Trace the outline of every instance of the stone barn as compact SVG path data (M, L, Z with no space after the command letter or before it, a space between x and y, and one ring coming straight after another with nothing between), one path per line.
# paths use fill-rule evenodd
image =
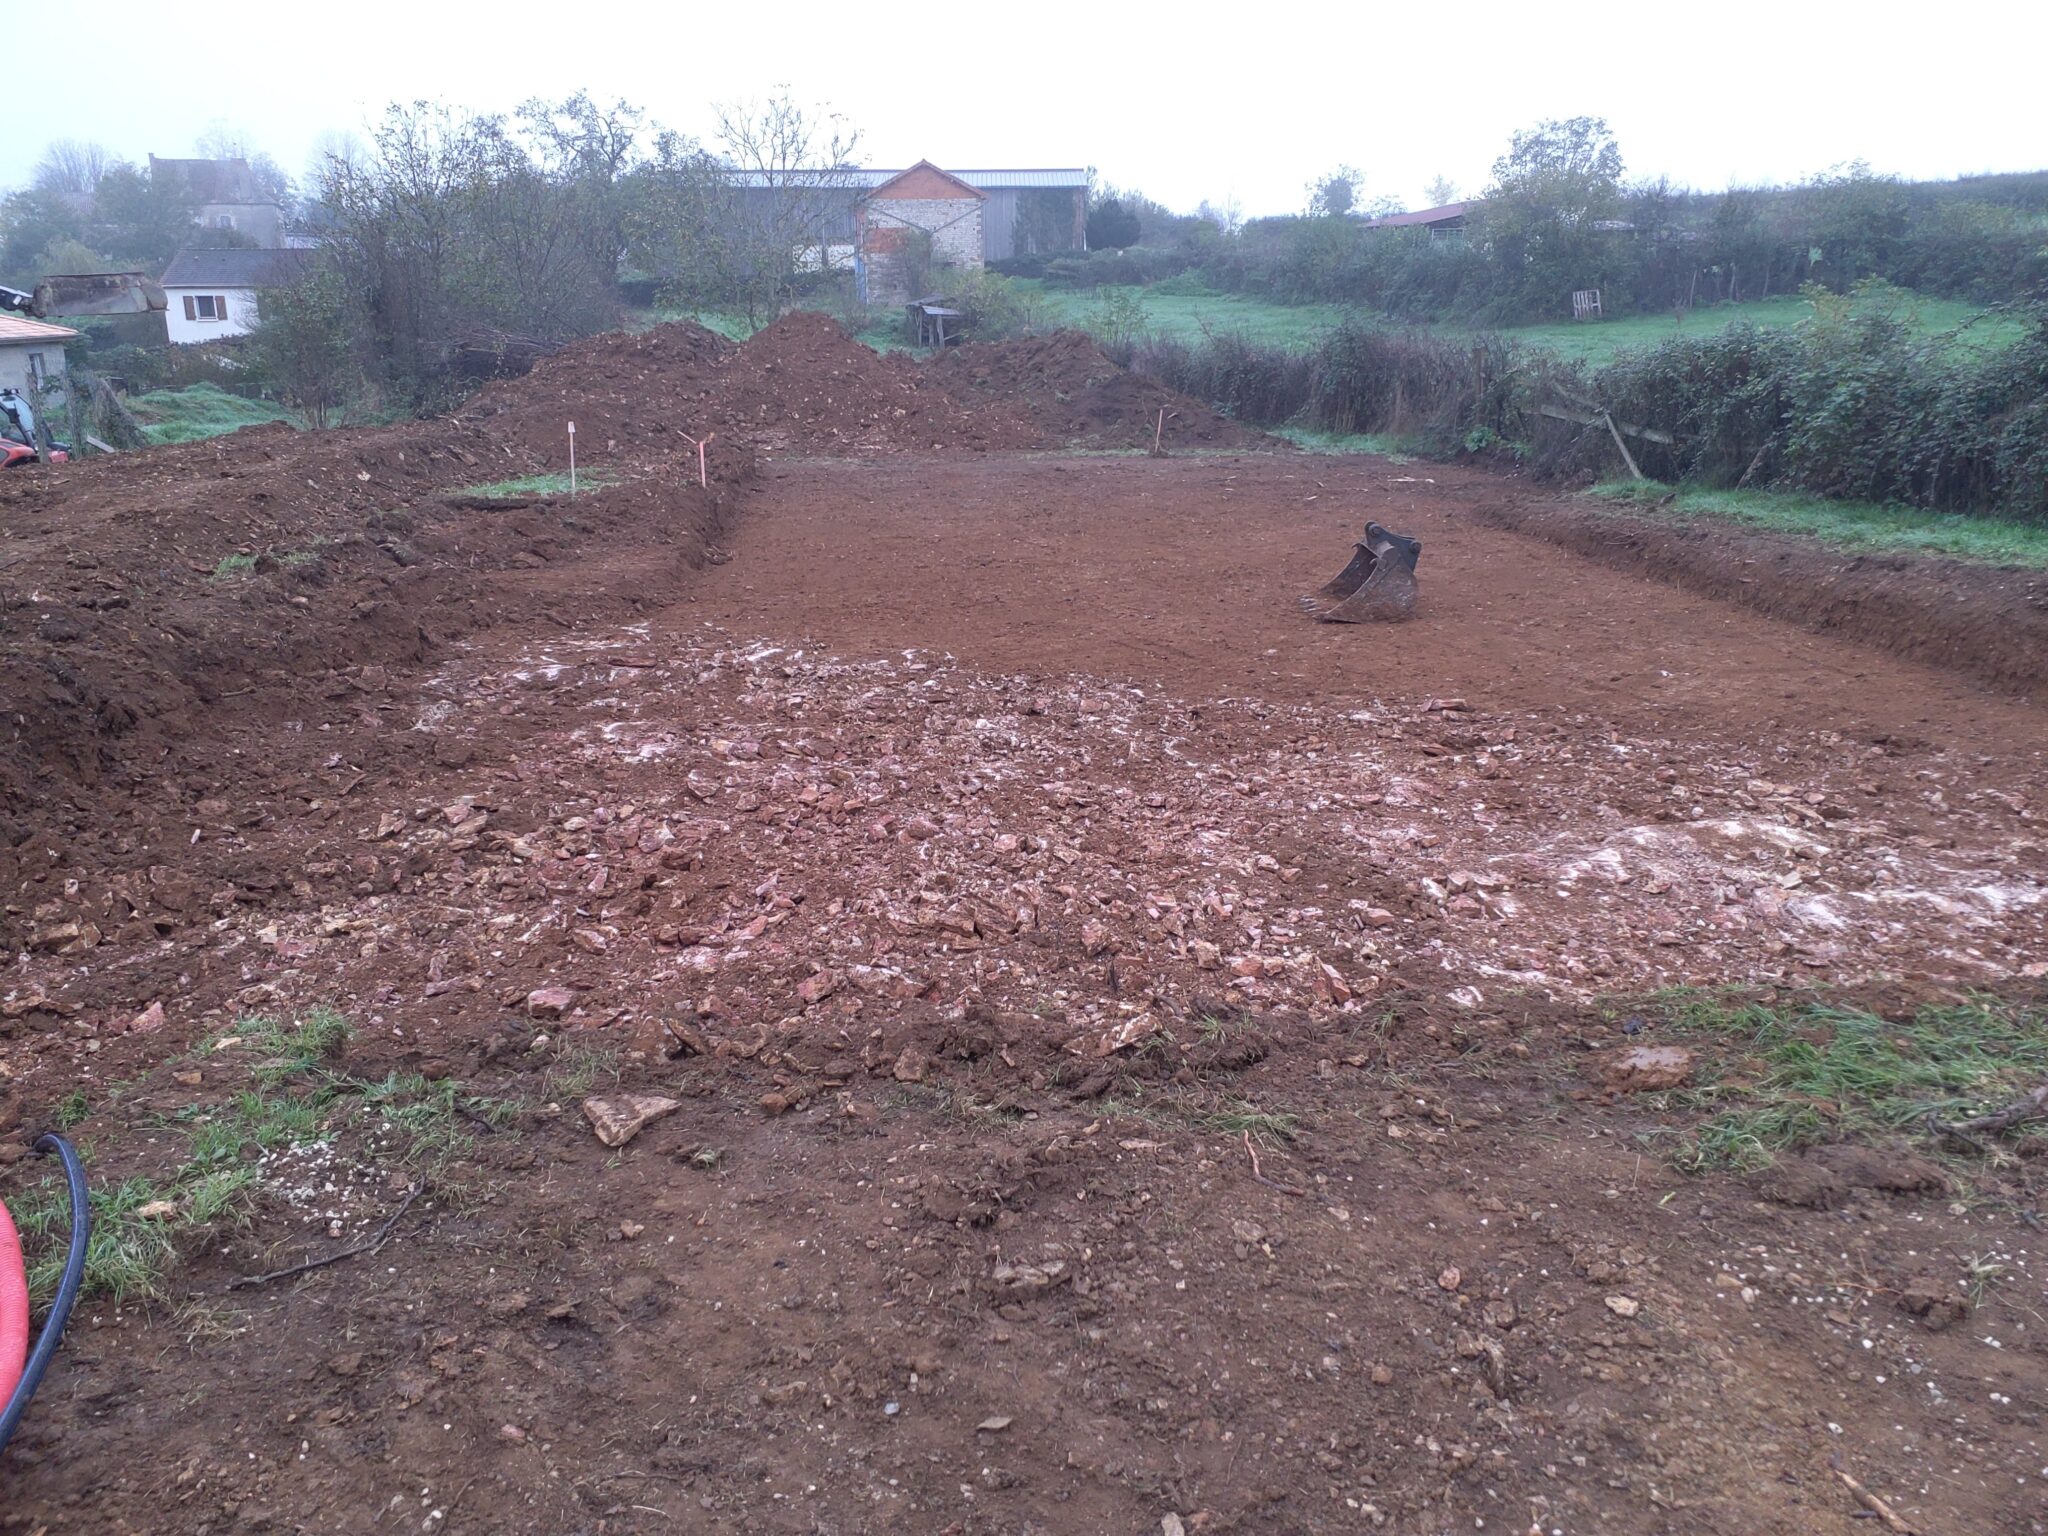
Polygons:
M858 295L867 305L900 305L925 295L912 290L925 285L930 268L984 266L984 210L989 196L968 182L923 160L872 188L855 209L855 267Z

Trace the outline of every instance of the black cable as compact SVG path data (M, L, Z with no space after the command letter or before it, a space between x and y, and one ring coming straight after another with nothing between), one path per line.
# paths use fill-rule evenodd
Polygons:
M0 1453L4 1451L54 1355L82 1284L89 1245L91 1222L88 1192L83 1167L75 1148L62 1136L52 1132L40 1136L34 1146L40 1153L54 1153L61 1159L67 1180L71 1212L71 1229L69 1249L61 1281L19 1382L0 1417Z

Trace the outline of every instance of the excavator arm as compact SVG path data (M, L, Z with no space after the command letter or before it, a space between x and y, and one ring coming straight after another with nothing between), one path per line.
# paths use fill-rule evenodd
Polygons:
M137 272L47 275L32 292L0 286L0 308L38 317L60 316L65 317L138 314L165 311L168 302L161 285Z

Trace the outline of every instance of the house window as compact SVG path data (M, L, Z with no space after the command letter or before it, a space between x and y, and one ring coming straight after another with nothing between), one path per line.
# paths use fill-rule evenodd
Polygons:
M37 388L43 387L47 381L47 372L43 353L31 351L27 355L27 367L29 379L32 385Z
M185 318L189 321L224 321L228 319L227 299L225 295L183 295L183 306Z
M223 213L215 216L214 222L215 228L226 229L232 229L236 227L234 215Z

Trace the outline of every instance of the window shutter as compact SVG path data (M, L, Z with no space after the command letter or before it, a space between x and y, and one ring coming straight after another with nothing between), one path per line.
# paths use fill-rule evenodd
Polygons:
M184 316L187 321L197 321L195 297L188 294L183 296L183 308Z
M225 295L215 295L215 307L216 318L222 321L226 321L228 317L227 300Z

